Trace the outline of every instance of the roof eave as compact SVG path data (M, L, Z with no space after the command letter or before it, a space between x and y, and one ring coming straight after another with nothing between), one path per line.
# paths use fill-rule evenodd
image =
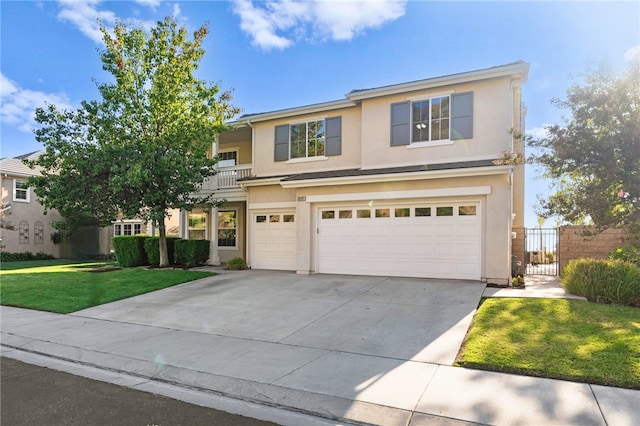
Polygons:
M518 84L522 84L526 81L529 68L529 64L525 62L518 62L512 64L491 68L444 76L380 87L376 88L360 90L346 94L347 98L353 101L358 101L370 98L393 95L413 91L429 89L446 85L452 85L487 79L511 76L514 83Z
M505 165L501 166L492 166L469 168L461 168L441 170L395 173L383 173L372 175L366 175L322 178L286 181L279 181L280 185L284 188L293 188L312 187L368 183L417 180L459 177L482 176L491 175L506 174L515 168L511 165Z

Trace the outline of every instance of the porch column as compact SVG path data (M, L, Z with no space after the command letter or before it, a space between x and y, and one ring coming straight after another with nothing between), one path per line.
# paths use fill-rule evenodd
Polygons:
M179 237L183 239L187 239L188 237L188 212L185 210L180 210L179 215Z
M218 249L218 207L212 207L210 213L210 219L211 224L210 227L211 231L210 244L210 256L208 262L209 265L216 266L220 265L220 261Z

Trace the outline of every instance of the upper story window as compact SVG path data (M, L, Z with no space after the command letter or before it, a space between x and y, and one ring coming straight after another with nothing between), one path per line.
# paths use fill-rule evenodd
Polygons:
M412 143L443 140L448 140L450 133L450 100L449 96L445 96L412 103Z
M237 163L238 151L227 151L218 153L219 160L217 164L220 167L231 167L239 164Z
M316 120L298 124L294 124L290 126L290 159L323 156L325 155L325 120Z
M342 129L342 124L341 115L320 120L312 120L302 123L288 124L275 126L274 157L274 161L283 161L310 158L324 159L329 156L341 155Z
M13 201L26 202L30 202L30 193L29 189L25 180L14 179L13 184Z
M452 143L456 140L473 138L473 92L463 92L416 101L407 101L391 104L391 129L390 142L391 146L399 146L417 144L416 146L428 146L429 144L420 144L426 142Z

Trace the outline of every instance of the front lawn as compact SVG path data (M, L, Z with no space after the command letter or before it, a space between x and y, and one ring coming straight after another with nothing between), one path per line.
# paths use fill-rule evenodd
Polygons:
M631 307L598 304L582 301L558 299L491 298L484 300L479 308L457 359L457 365L466 367L569 380L621 387L640 389L640 309Z
M149 292L213 275L208 272L183 270L132 268L112 270L117 264L104 262L74 263L67 261L48 261L16 262L3 262L0 271L0 304L60 313L68 313Z

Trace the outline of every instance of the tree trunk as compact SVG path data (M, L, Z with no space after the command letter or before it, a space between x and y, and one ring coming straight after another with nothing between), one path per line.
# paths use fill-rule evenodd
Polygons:
M167 244L165 220L158 220L159 238L159 253L160 257L159 262L159 267L166 267L170 266L170 261L169 263Z

